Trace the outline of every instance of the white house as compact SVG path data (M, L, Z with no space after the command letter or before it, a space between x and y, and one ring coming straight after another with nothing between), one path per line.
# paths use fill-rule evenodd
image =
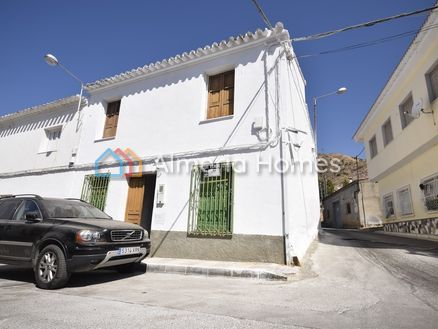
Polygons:
M372 181L379 183L381 205L384 218L384 229L388 231L432 235L438 235L438 92L438 34L435 28L438 23L438 12L432 11L416 36L358 129L354 137L356 141L364 143L366 150L369 176Z
M314 144L305 98L305 82L290 43L289 33L279 22L273 30L260 30L242 35L86 85L87 99L82 100L80 111L76 111L80 97L71 97L0 118L0 149L4 156L0 164L0 194L36 193L45 196L82 198L103 209L115 219L138 223L150 231L153 247L152 256L243 261L260 261L292 264L299 261L316 235L319 221L319 201ZM129 166L133 175L119 177L121 170L129 174Z

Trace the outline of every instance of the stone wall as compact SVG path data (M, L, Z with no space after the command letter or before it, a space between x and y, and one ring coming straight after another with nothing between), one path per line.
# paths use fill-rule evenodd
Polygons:
M234 234L231 238L213 238L189 237L186 232L164 231L156 231L152 230L151 235L152 249L151 256L155 257L193 259L215 260L222 261L265 262L283 264L285 263L284 245L284 240L282 236L245 235Z
M429 219L412 220L404 221L393 223L387 223L383 225L383 229L387 232L406 233L426 235L431 235L438 236L438 218L427 218Z

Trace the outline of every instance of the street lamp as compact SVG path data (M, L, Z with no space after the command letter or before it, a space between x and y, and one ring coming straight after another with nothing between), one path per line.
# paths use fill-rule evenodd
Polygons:
M337 94L343 94L347 92L347 88L346 87L342 87L337 90L333 92L319 96L315 97L313 97L313 101L314 119L314 136L315 144L316 156L318 151L317 152L318 147L317 140L317 101L318 99Z
M79 129L79 123L80 121L79 117L80 109L84 87L84 83L75 75L63 65L62 65L54 55L50 54L45 54L44 59L48 65L53 66L58 66L64 70L67 74L80 83L81 88L80 89L80 93L78 106L77 111L78 115L77 130Z

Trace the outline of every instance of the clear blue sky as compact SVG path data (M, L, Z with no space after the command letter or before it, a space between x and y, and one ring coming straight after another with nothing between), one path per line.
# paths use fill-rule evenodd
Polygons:
M159 60L264 26L251 0L162 0L158 1L122 0L78 0L70 1L38 0L1 0L0 5L0 38L1 42L0 61L0 92L1 98L0 115L79 93L79 86L60 70L47 66L43 59L44 54L50 52L86 82L109 76ZM375 46L347 52L299 59L307 82L307 99L310 109L312 97L333 91L342 86L348 86L348 94L322 99L319 104L319 143L321 152L340 152L355 156L363 147L352 140L353 134L412 40L411 36ZM435 0L259 0L267 15L273 23L281 20L292 36L301 36L321 32L417 9L433 6ZM344 33L318 41L294 43L294 47L298 56L305 55L367 41L420 28L427 14L422 14L368 28Z

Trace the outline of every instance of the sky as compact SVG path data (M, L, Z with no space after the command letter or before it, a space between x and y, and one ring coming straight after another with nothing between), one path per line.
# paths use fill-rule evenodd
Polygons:
M79 93L79 84L58 68L48 66L43 59L45 53L53 53L60 61L85 82L91 82L154 62L234 36L266 27L251 0L162 0L158 1L144 0L57 0L0 0L0 94L1 98L0 115L16 111ZM295 42L293 46L307 82L306 99L312 112L312 98L334 91L343 86L349 88L346 94L327 97L318 101L318 140L320 152L356 155L362 151L363 145L353 142L352 136L384 86L412 40L413 35L370 47L309 57L304 56L419 29L428 14L421 14L366 28L343 33L316 41ZM433 6L436 0L258 0L272 24L281 20L293 38L335 29L397 14Z

